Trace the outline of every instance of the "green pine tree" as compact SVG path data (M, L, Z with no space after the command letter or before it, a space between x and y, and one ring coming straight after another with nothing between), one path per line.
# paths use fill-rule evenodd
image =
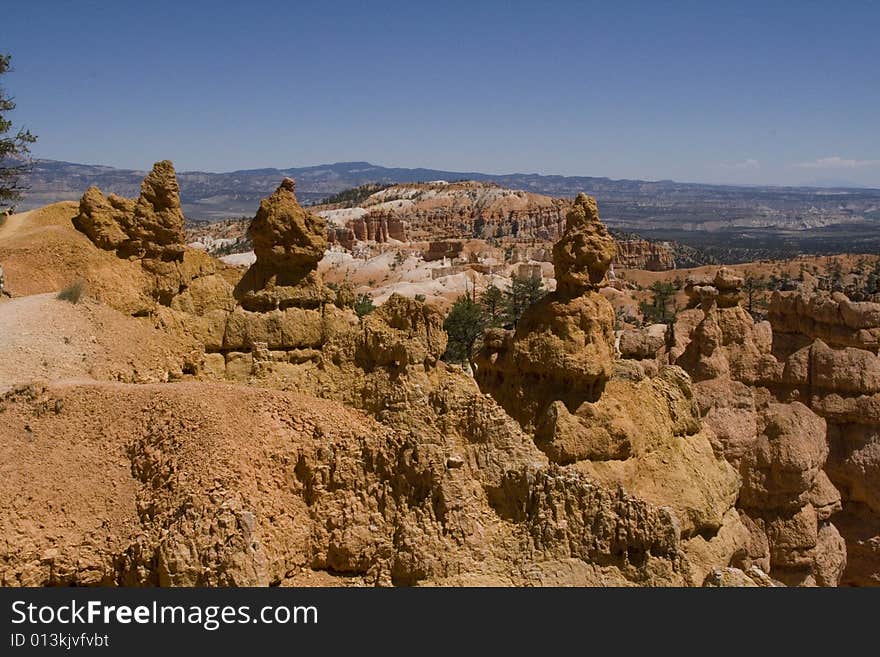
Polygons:
M7 118L6 113L15 109L16 105L12 99L0 87L0 208L7 207L21 198L22 191L26 188L21 182L22 176L29 170L29 146L37 140L28 130L20 129L12 136L6 136L12 128L12 121ZM10 71L10 56L0 54L0 76Z
M507 323L515 326L527 308L544 296L545 290L542 279L524 276L516 276L512 279L510 287L505 294L505 319Z

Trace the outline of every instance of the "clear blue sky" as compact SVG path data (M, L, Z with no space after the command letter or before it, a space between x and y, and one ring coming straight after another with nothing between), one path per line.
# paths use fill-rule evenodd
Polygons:
M16 71L1 82L19 103L14 117L39 135L35 156L140 169L163 157L173 159L179 169L217 171L363 160L390 166L421 166L462 171L553 173L651 179L783 184L837 179L880 188L880 3L844 2L460 2L212 1L65 2L6 0L0 50L11 53Z

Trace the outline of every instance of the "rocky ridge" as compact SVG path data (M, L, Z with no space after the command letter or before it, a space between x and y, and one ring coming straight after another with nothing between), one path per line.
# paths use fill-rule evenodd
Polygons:
M317 206L313 209L328 220L328 242L352 251L358 242L423 242L452 244L471 239L496 240L505 243L544 242L550 245L562 236L565 226L565 215L572 202L567 200L503 188L495 184L468 181L452 183L440 182L390 186L372 194L357 207L351 208ZM672 250L663 244L638 238L619 239L615 266L659 271L676 268Z
M315 236L289 185L284 184L255 217L253 236L262 249L248 294L269 292L285 302L259 311L206 304L202 313L174 304L157 309L157 318L167 332L199 335L207 355L193 378L248 382L254 387L212 383L183 383L158 387L75 383L18 387L3 397L2 443L9 475L3 484L32 492L0 516L5 536L13 537L2 557L2 581L7 584L263 585L294 582L332 572L360 584L700 584L706 566L687 560L675 513L582 473L551 464L527 434L465 374L438 361L447 343L440 313L419 302L395 295L360 323L337 292L314 299L276 291L299 285L313 273ZM62 522L53 505L62 498L71 511ZM95 486L90 469L102 462L102 486ZM37 530L30 520L36 516L49 531ZM215 356L222 357L223 368L211 368ZM309 401L316 393L327 401Z

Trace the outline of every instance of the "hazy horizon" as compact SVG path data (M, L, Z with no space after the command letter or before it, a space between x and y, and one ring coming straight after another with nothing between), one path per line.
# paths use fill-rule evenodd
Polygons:
M444 169L426 165L408 166L389 165L361 160L344 161L284 166L267 166L247 168L234 168L226 170L186 169L174 166L179 174L229 174L270 169L270 170L287 171L293 169L315 169L350 164L365 164L384 169L397 169L422 170L460 175L477 174L484 176L533 176L554 177L558 176L576 178L606 178L613 181L666 182L685 184L729 186L734 187L802 187L825 188L880 189L880 186L858 185L842 180L817 180L800 184L744 183L735 183L711 181L696 181L669 179L612 178L607 176L584 174L560 174L552 172L530 171L471 171ZM146 173L151 169L152 162L139 167L118 167L97 162L75 162L67 160L57 160L50 158L37 158L37 161L54 162L80 166L107 167L121 171L130 171Z
M329 162L366 161L384 166L498 174L513 172L737 185L880 187L880 138L876 117L880 101L880 45L872 33L880 17L880 5L859 2L836 8L820 3L742 3L729 8L683 2L651 6L617 3L614 7L562 2L543 7L514 2L447 3L429 7L390 2L374 8L341 1L283 11L270 3L69 3L12 1L7 18L13 26L0 49L11 54L15 70L2 82L19 105L11 118L39 135L35 157L142 170L158 159L172 159L180 170L213 172L310 166Z

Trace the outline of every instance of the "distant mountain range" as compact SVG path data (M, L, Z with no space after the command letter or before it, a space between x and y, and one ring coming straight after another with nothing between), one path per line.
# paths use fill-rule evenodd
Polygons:
M346 162L308 167L252 169L224 173L178 172L184 214L191 220L207 220L254 215L261 199L273 191L285 176L297 180L297 193L302 203L314 203L346 189L369 183L397 183L442 180L471 180L497 183L501 186L554 196L572 197L583 190L597 198L603 219L616 229L636 232L653 238L714 245L722 249L735 248L738 241L746 243L751 251L772 253L780 244L789 249L815 252L821 249L874 251L880 244L876 225L880 219L880 189L749 186L731 186L660 181L614 180L608 178L515 173L502 175L477 172L455 172L423 168L389 168L365 162ZM62 200L78 200L89 184L125 196L137 196L145 172L48 160L37 160L29 178L30 190L19 208L26 209Z

